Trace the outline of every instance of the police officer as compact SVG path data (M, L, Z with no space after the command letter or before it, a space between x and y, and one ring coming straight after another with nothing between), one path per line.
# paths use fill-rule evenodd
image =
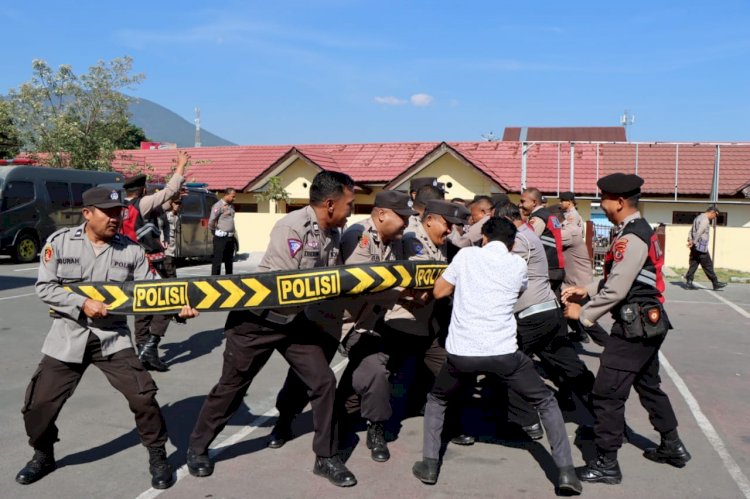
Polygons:
M549 268L549 274L550 284L556 296L560 297L560 290L565 276L565 265L561 235L561 225L558 219L545 206L546 200L537 188L526 188L521 195L519 206L523 215L532 226L535 232L541 239L546 251Z
M169 200L179 195L181 189L185 182L185 169L190 158L186 151L179 151L175 171L166 186L157 192L145 196L147 175L141 174L126 178L124 185L127 207L124 211L123 221L120 232L140 244L144 249L151 265L161 277L168 278L169 274L164 267L165 251L166 246L161 242L157 217L163 216L162 206ZM170 368L159 358L158 345L165 334L172 316L167 314L154 314L135 316L135 337L139 358L147 369L164 372Z
M528 285L526 290L522 292L514 308L514 314L516 319L519 350L530 356L537 355L548 373L555 376L560 391L576 393L589 411L590 397L594 381L594 376L580 359L573 346L567 337L561 307L549 285L548 267L544 246L539 238L528 224L523 223L519 207L509 203L499 208L497 215L512 222L518 230L515 237L512 253L519 255L527 263ZM541 439L544 433L536 411L514 391L509 391L509 419L521 425L525 432L533 439Z
M480 245L482 240L481 231L482 225L494 214L494 204L492 200L489 196L479 195L466 207L470 210L469 225L467 229L460 234L458 230L454 230L449 237L449 241L454 245L460 248Z
M607 312L611 312L614 320L610 335L605 342L592 394L595 422L594 432L597 457L578 470L578 475L583 481L619 484L623 476L616 458L623 441L625 403L633 386L652 423L661 436L660 446L644 451L645 458L679 467L683 466L692 458L678 436L676 418L668 397L660 387L658 354L670 324L662 305L664 301L664 283L661 271L664 257L655 234L637 208L643 179L636 175L616 173L599 179L597 184L602 193L601 208L617 230L604 262L604 278L597 291L593 285L588 288L568 288L563 293L566 317L579 321L585 326L590 326ZM589 295L592 299L582 307L574 302Z
M274 349L279 351L307 386L313 410L315 464L314 473L328 478L331 483L342 487L356 485L356 479L337 455L337 444L334 429L334 408L336 379L321 345L327 335L321 331L297 308L286 309L233 311L229 313L225 327L226 346L221 377L206 398L190 437L187 458L188 471L195 477L211 476L214 466L208 455L208 447L239 407L255 376L269 359ZM259 271L306 269L332 266L340 263L339 247L340 229L350 215L354 198L354 183L350 177L339 172L323 171L315 176L310 188L310 205L286 215L272 229L269 245L258 267Z
M429 186L439 190L441 194L441 198L444 197L444 187L442 183L439 183L436 177L419 177L411 179L410 184L410 195L412 199L416 201L416 196L418 192L422 187Z
M697 289L693 283L693 277L699 265L702 267L705 274L713 284L713 289L716 290L726 287L727 283L719 281L714 271L713 264L708 248L710 236L710 228L712 223L718 215L718 209L714 206L710 206L705 212L699 215L694 220L688 238L687 245L690 251L689 260L689 267L685 276L687 289Z
M386 462L390 457L383 426L392 414L390 402L391 389L387 367L388 358L381 336L374 331L375 324L397 300L399 292L395 289L368 296L361 296L348 301L344 315L343 346L349 358L349 363L341 378L337 392L337 401L347 411L346 418L359 411L368 424L366 444L371 451L371 458L378 462ZM347 229L342 238L342 252L345 265L393 261L402 258L400 240L409 217L415 213L412 209L413 202L408 195L395 191L382 191L377 194L370 218Z
M446 322L438 320L435 308L451 310L448 306L437 307L430 291L414 290L406 290L399 299L398 303L386 312L383 322L376 327L384 337L396 385L407 386L409 382L401 371L408 357L414 356L425 365L432 375L432 382L440 371L445 360L444 337ZM405 230L402 242L404 258L414 261L434 261L447 262L447 239L453 228L453 224L465 224L467 211L464 207L442 200L432 200L427 203L420 223Z
M213 246L212 275L220 275L222 262L224 263L226 274L233 274L233 259L236 242L235 221L234 223L235 211L233 204L236 194L236 190L232 188L225 189L223 197L212 206L208 224L209 229L213 234Z
M108 315L107 304L67 291L64 285L84 281L108 281L118 283L135 280L150 280L158 278L151 270L142 248L127 238L117 233L123 205L116 190L96 187L83 192L83 215L86 221L82 226L59 230L50 236L43 249L36 288L37 296L50 307L53 323L42 349L44 355L27 389L22 411L29 442L34 449L34 456L15 478L18 483L31 484L56 469L53 446L58 440L58 429L55 422L65 401L72 395L86 368L93 364L101 370L112 385L125 396L133 413L142 444L148 449L152 486L161 489L169 488L174 482L164 447L167 440L166 426L155 396L157 388L152 378L136 358L125 315ZM198 312L185 306L179 314L183 317L194 317Z
M360 412L369 422L367 443L374 460L381 462L387 461L389 456L382 425L390 416L390 391L385 364L387 356L383 351L379 335L372 330L376 322L396 300L398 291L390 290L378 294L313 303L305 307L307 317L332 337L323 345L327 359L332 360L343 338L343 347L349 358L349 362L337 389L337 408L342 414L340 436L347 437L350 422L349 414ZM397 260L401 258L400 239L409 217L415 213L412 209L413 202L407 194L397 191L382 191L377 194L370 218L347 229L342 237L341 248L345 265ZM307 389L291 368L275 404L280 413L269 440L269 448L279 448L293 437L292 424L294 418L310 400L306 395Z

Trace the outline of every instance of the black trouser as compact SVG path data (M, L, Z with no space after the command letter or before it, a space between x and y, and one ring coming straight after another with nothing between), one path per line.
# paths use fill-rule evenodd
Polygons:
M156 314L152 315L137 315L134 319L134 330L135 342L137 346L141 346L147 342L148 338L151 334L160 337L164 336L171 320L175 314ZM177 277L170 275L164 260L159 260L150 262L152 268L163 278Z
M283 385L277 396L276 403L276 407L279 412L279 418L286 418L290 420L303 411L305 407L310 401L310 396L309 389L296 373L294 368L290 367ZM339 343L331 334L320 334L320 347L322 348L326 361L330 364L338 350Z
M561 326L565 324L561 309L558 308L529 316L522 319L517 319L517 325L519 349L529 356L536 354L549 375L561 380L565 387L577 394L584 403L588 403L594 383L594 375L579 358L573 346ZM509 420L525 427L534 424L539 420L535 409L524 401L523 397L511 389L508 394L508 412Z
M167 434L166 425L158 404L155 398L157 387L149 373L143 367L131 348L125 349L108 356L103 356L101 352L101 341L91 332L88 339L82 363L64 362L46 355L42 359L27 388L22 413L30 445L36 449L50 449L58 439L58 429L55 423L64 404L74 392L83 374L89 365L94 365L102 371L111 385L124 395L135 418L135 422L143 445L147 447L160 447L166 444Z
M221 275L221 264L224 263L226 274L233 274L233 259L235 247L235 238L232 236L219 237L214 235L213 240L212 275Z
M692 281L695 273L699 265L701 266L708 279L714 284L719 281L714 271L713 264L710 254L707 252L700 252L694 247L690 248L689 263L689 267L685 277L687 281Z
M630 393L631 387L638 393L641 404L648 412L650 421L656 431L665 433L677 428L677 420L668 397L660 388L659 363L658 355L660 340L651 347L642 348L643 359L627 368L623 363L615 367L608 365L607 346L601 357L602 361L592 391L592 401L596 420L594 429L596 446L600 452L614 458L623 441L625 420L625 405ZM621 334L621 326L615 322L612 331L612 346L616 348L615 342L625 342L621 338L613 336Z
M573 466L572 456L563 418L557 403L553 395L536 372L532 361L520 351L511 354L481 357L470 357L448 354L446 361L438 376L430 394L428 395L424 421L423 454L425 458L438 459L442 441L442 434L446 408L449 400L455 399L465 384L475 382L477 374L492 374L497 376L511 389L518 393L539 412L552 452L552 457L558 467Z
M383 340L379 334L351 332L344 342L348 354L349 362L339 382L336 399L339 410L349 414L360 412L362 417L371 422L385 422L391 417L392 411L390 402L391 390L387 365L389 357L385 352Z
M228 316L225 328L226 345L221 378L207 396L191 435L189 447L198 454L204 453L240 406L247 391L254 378L266 363L275 349L280 352L308 388L312 406L314 430L313 449L316 455L326 457L335 455L337 446L334 424L334 407L336 380L321 346L322 338L326 335L300 313L294 321L282 327L269 324L259 325L257 316L248 311L231 311Z

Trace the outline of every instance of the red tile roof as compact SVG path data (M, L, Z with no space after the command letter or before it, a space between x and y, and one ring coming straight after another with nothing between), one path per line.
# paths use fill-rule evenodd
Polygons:
M345 172L361 183L389 183L398 177L404 179L410 176L409 169L444 143L506 190L519 193L521 187L523 145L519 142L420 142L415 143L335 144L212 147L188 148L192 164L188 171L188 179L207 183L212 190L230 187L243 189L266 172L283 157L296 151L321 168ZM645 178L644 193L654 195L672 195L677 187L679 195L708 195L711 191L716 146L711 144L648 144L614 143L600 144L574 143L573 182L571 186L571 144L567 142L551 143L531 144L527 152L526 171L526 187L536 187L549 194L572 189L578 195L596 194L596 180L601 176L618 171L637 173ZM750 144L721 145L719 190L722 196L733 196L750 182ZM177 152L173 150L137 150L133 151L118 151L112 167L119 171L126 171L134 164L139 170L148 164L156 177L169 176Z

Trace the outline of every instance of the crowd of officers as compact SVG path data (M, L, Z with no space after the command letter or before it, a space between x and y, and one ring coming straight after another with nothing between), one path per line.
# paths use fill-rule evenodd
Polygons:
M662 254L651 228L640 216L637 206L642 178L618 173L599 180L603 209L618 230L606 259L604 280L594 284L581 221L573 193L562 193L558 213L547 207L539 189L524 189L519 206L511 203L505 195L445 200L442 186L433 178L413 179L410 194L390 190L377 193L370 218L346 228L354 200L354 182L344 173L324 171L315 176L310 188L310 205L286 215L272 228L270 243L258 267L258 272L302 270L339 265L404 260L449 262L464 248L483 245L483 225L499 217L517 228L511 252L522 260L528 285L512 302L518 355L537 359L558 391L534 399L497 383L507 403L507 419L533 439L543 438L545 425L554 456L567 452L557 485L562 492L581 493L580 480L616 484L622 477L616 454L623 441L625 402L633 386L662 438L659 446L643 453L649 459L682 467L691 457L677 435L677 422L666 394L660 389L658 351L670 326L663 304ZM386 435L389 421L404 419L407 408L395 406L394 392L407 393L421 406L434 381L445 368L447 336L452 304L450 295L436 299L431 290L397 289L271 310L238 310L229 312L224 331L226 343L220 379L206 397L189 438L186 466L193 477L211 476L215 467L208 448L240 406L253 380L276 350L291 366L276 402L279 415L269 440L269 448L279 448L294 436L292 422L308 403L312 405L314 472L340 487L354 486L357 480L341 458L359 425L366 425L366 444L374 461L383 462L390 458ZM66 291L65 284L82 281L128 281L173 276L153 267L140 245L118 233L124 208L117 191L97 186L84 193L84 225L52 234L42 251L36 293L50 308L53 324L42 351L44 356L27 389L22 415L34 456L15 478L21 484L33 483L55 469L56 418L88 366L94 363L127 399L144 446L148 449L153 488L169 488L175 481L165 454L166 426L155 398L156 386L147 370L164 370L155 352L166 319L136 320L138 351L134 351L125 317L108 315L105 304ZM554 410L559 413L558 401L566 411L578 406L594 416L593 437L598 457L572 473L569 445L560 449L559 432L546 427ZM173 217L178 211L186 155L179 155L176 173L158 198L141 197L140 210L172 201ZM464 392L451 399L453 416L443 430L443 438L461 446L475 443L471 428L461 426L460 409L467 397ZM588 341L589 336L605 348L596 377L579 358L571 341ZM440 458L425 436L424 460L414 465L414 475L425 483L436 483ZM329 365L338 351L349 358L339 383ZM615 322L610 334L598 325L597 320L610 311ZM414 371L427 375L420 397L415 388ZM197 311L186 305L178 316L181 320L197 316ZM491 381L492 376L479 375L475 382ZM417 370L404 368L416 359Z

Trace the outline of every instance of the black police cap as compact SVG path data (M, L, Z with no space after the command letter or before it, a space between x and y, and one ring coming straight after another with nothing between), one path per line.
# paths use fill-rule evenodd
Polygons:
M409 216L417 213L412 208L413 202L409 194L399 191L391 190L387 190L376 193L374 204L375 207L390 209L402 216Z
M421 187L428 186L426 185L437 187L439 188L439 184L436 177L419 177L411 179L410 184L410 191L418 191Z
M618 172L601 178L597 181L597 185L602 192L623 197L629 197L640 193L640 187L644 184L644 179L634 174L627 174Z
M121 200L118 191L110 188L102 187L93 187L83 192L82 197L83 206L90 207L95 207L104 209L108 208L125 206Z
M126 177L123 187L124 189L128 189L140 187L145 187L147 178L147 175L143 174L139 174L131 177Z
M575 200L575 196L573 192L568 191L560 193L559 197L560 201L573 201Z
M443 217L447 221L453 224L466 224L470 212L466 207L443 200L430 200L426 206L424 214L435 214Z

